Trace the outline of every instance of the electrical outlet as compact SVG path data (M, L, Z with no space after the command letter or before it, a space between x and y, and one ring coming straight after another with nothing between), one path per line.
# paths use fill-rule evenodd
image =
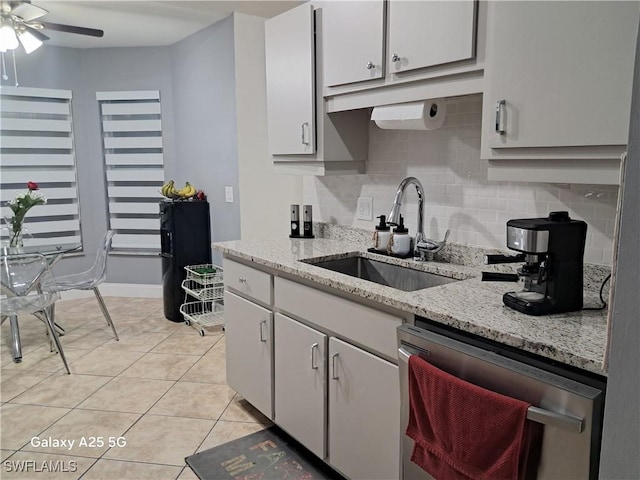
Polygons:
M372 197L358 197L357 204L357 211L356 218L360 220L373 220L372 211Z
M229 186L225 186L225 202L228 203L233 203L233 187Z

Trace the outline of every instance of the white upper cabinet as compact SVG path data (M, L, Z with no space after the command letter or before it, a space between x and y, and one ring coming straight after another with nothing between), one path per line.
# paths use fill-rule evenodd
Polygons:
M323 95L327 102L327 111L334 112L434 98L482 93L486 26L486 3L473 0L394 0L384 1L376 0L350 1L335 0L317 3L318 20L316 27L321 36L322 48Z
M586 171L593 172L582 178L571 174L558 180L588 183L613 183L617 181L620 155L627 144L636 38L640 8L640 2L601 1L567 2L517 2L497 1L489 4L485 82L483 109L482 159L535 159L541 169L548 168L543 159L590 159ZM490 169L490 180L518 179L512 176L495 175L503 165L493 162L497 169ZM595 162L599 159L611 159L613 168L607 173ZM513 169L522 171L526 179L535 180L536 174L518 164Z
M271 154L315 154L315 62L313 5L305 4L265 21L266 77L268 130L269 146Z
M394 74L445 64L473 58L475 54L476 24L476 2L471 0L459 1L398 1L391 0L389 4L388 57L388 72Z
M324 86L336 86L380 78L384 76L383 54L384 50L384 4L383 0L373 1L337 1L324 3L322 7L322 22L324 46Z

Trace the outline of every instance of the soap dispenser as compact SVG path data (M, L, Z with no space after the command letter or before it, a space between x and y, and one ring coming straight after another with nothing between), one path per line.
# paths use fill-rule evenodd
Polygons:
M402 215L400 215L398 225L393 229L388 247L388 253L397 256L407 256L411 250L411 238L404 224L404 220Z
M380 220L379 224L375 228L373 236L373 249L378 252L387 253L389 242L391 235L390 227L386 224L386 215L382 215L378 217Z

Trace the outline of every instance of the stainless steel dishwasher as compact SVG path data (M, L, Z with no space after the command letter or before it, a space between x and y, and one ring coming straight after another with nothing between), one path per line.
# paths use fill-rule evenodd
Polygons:
M582 377L576 372L564 372L558 364L546 366L544 362L475 336L437 326L427 321L420 322L416 316L416 326L404 325L398 327L399 365L401 396L401 478L405 480L433 479L427 473L410 460L414 441L404 434L409 417L408 374L408 360L410 355L418 355L436 367L461 379L490 390L531 403L527 419L544 424L541 455L537 479L597 479L605 383L603 378Z

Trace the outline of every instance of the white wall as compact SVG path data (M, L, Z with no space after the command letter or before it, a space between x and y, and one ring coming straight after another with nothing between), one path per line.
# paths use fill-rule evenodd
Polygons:
M640 479L640 376L637 369L640 364L640 327L639 316L640 306L638 282L640 275L640 113L640 36L639 32L636 54L634 91L631 111L630 132L625 175L625 186L623 192L616 279L616 289L613 303L612 330L610 337L609 375L606 400L600 475L600 479Z
M587 221L588 227L585 262L610 266L618 187L607 186L566 185L487 181L487 162L480 159L480 135L482 96L476 95L447 100L447 116L443 128L431 131L413 131L381 130L372 123L370 129L369 156L366 175L324 177L304 177L304 202L314 204L314 220L372 229L375 222L355 220L357 196L373 197L373 216L389 213L397 187L402 179L408 176L416 176L425 188L425 210L424 227L427 238L442 239L447 228L451 230L450 241L485 247L505 248L506 224L508 219L546 216L550 211L569 210L570 216ZM417 200L415 190L412 186L406 193L403 214L412 235L416 232Z
M302 203L302 179L298 176L290 176L275 173L271 159L268 153L266 108L266 93L264 39L264 18L234 13L234 28L236 107L238 142L239 189L241 238L246 239L268 236L286 236L289 232L289 205L293 203Z

